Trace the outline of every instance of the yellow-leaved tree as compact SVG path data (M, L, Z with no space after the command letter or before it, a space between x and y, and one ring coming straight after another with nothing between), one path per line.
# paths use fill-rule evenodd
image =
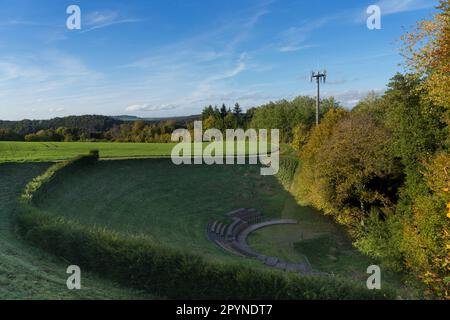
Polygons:
M417 272L433 291L434 295L443 298L450 299L450 195L449 191L450 183L450 156L449 151L450 137L448 137L443 150L439 151L426 162L423 174L429 189L430 193L414 200L411 223L405 226L404 234L405 244L405 258L409 268ZM402 37L403 43L402 52L406 60L406 66L419 78L423 80L420 89L425 89L425 97L435 105L444 108L444 121L450 128L450 0L441 0L437 7L438 11L431 20L424 20L418 23L417 28Z

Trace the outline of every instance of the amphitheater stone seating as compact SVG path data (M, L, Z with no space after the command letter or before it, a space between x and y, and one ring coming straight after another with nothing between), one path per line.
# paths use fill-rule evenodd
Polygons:
M267 257L264 263L269 266L274 266L278 263L279 259L275 257Z
M257 259L264 263L267 258L267 256L263 255L259 255L258 254Z
M298 264L281 261L276 257L270 256L266 256L257 252L253 251L247 243L247 239L250 233L261 228L278 224L294 224L298 221L290 219L273 220L263 222L262 215L255 209L249 209L241 208L225 214L231 219L232 223L224 223L216 220L207 224L207 232L208 238L224 250L239 256L245 256L257 259L268 266L291 272L312 273L311 268L308 262Z
M227 227L227 224L223 224L220 230L220 236L223 237L225 236L225 232Z
M248 211L244 208L241 208L237 209L228 213L227 212L227 216L234 218L232 217L238 217L240 213L241 214L246 212Z
M219 234L223 224L221 223L223 222L219 222L216 226L215 231L216 234Z
M236 218L234 218L232 223L229 226L227 232L227 236L229 240L235 238L235 230L237 226L241 223L241 220Z
M218 221L217 220L212 223L210 228L211 232L215 232L216 224L217 226Z
M287 263L285 262L279 261L281 262L278 262L275 266L276 268L284 270L286 269Z

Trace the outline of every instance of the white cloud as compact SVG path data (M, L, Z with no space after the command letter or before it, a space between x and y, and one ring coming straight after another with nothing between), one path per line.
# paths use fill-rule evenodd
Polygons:
M278 51L283 53L297 51L306 49L316 46L314 45L302 45L310 36L312 32L326 25L331 20L336 18L332 16L325 17L312 21L305 21L302 25L298 26L293 26L281 32L279 36L280 40L278 46Z
M381 89L376 89L378 90L349 90L337 92L325 92L324 95L326 97L333 97L344 106L349 108L353 108L355 105L368 96L369 93L373 91L377 95L381 94L385 91Z
M65 111L65 108L61 107L58 107L54 108L49 108L49 112L54 113L59 113Z
M374 4L380 7L382 17L410 11L420 10L434 7L436 5L436 1L432 0L380 0ZM361 8L358 12L354 12L354 22L359 23L365 23L368 16L366 11L367 7Z
M295 52L311 48L316 47L318 46L316 45L308 45L296 46L286 45L288 46L283 46L278 49L278 51L285 53L286 52Z
M97 83L104 77L101 74L90 69L80 60L73 56L57 50L48 50L48 51L36 53L31 55L24 55L12 57L0 57L0 88L4 90L19 91L27 88L34 92L42 92L57 89L68 88L72 85L78 84Z
M129 23L133 23L140 22L140 19L128 18L124 18L120 16L118 12L114 11L95 11L97 12L88 13L86 16L85 21L83 21L84 26L85 25L89 27L81 31L83 33L89 32L94 30L103 28L108 27L114 25ZM83 24L82 27L83 29Z
M399 13L403 12L419 10L432 7L436 5L435 1L427 0L382 0L375 4L380 7L382 15L387 15Z
M142 111L147 112L171 110L177 108L176 106L172 105L163 105L165 104L160 105L140 104L135 104L127 107L126 107L125 111L130 112L137 112Z
M210 81L215 81L222 80L234 77L238 75L246 69L246 65L247 55L244 51L240 56L235 67L229 70L227 70L223 73L219 75L211 77Z
M327 80L327 82L326 83L330 85L339 85L344 84L348 82L348 80L344 79L337 79L333 80Z

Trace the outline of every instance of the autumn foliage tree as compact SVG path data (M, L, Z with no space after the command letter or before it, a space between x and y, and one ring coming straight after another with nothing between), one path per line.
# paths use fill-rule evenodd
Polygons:
M447 109L446 120L450 121L449 115L450 105L450 92L449 88L450 80L450 0L441 0L438 7L439 11L434 15L433 19L420 21L415 29L411 32L406 33L402 38L403 42L402 52L406 61L406 65L416 76L424 79L422 86L428 91L427 97L435 104Z
M450 145L450 89L450 5L448 1L440 1L439 10L432 20L420 22L415 30L405 35L403 50L409 70L408 74L396 74L388 85L388 89L380 98L372 93L349 112L342 110L331 110L325 116L321 124L310 131L306 143L298 143L301 147L301 165L296 183L297 197L301 202L315 206L347 226L353 238L355 246L365 253L378 259L382 265L399 271L408 270L427 285L427 296L446 299L450 298Z

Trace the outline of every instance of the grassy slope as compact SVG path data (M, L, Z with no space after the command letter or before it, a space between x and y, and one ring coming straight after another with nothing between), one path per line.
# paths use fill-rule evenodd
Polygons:
M48 164L0 164L0 299L127 299L131 298L137 299L152 298L148 295L140 294L131 290L125 289L92 275L82 272L82 289L73 291L68 290L65 283L68 275L64 272L70 263L61 261L48 254L29 246L18 239L11 228L11 217L13 213L15 200L27 182L47 168Z
M41 207L50 212L78 219L85 224L103 226L126 233L144 233L152 236L156 239L168 244L192 250L212 257L242 261L242 259L224 253L208 240L205 234L207 222L211 219L223 219L226 212L241 207L256 207L268 216L279 216L288 193L280 185L275 177L260 175L258 166L208 166L204 165L174 166L169 159L148 159L143 160L104 161L93 167L82 171L72 176L50 191Z
M121 232L145 233L167 244L200 253L211 258L223 261L237 261L261 267L259 263L225 253L209 241L205 235L205 226L210 219L223 219L225 212L241 207L255 207L268 216L298 219L300 223L294 226L276 226L256 232L250 238L251 245L262 252L295 262L303 260L303 254L307 255L315 270L335 273L366 282L367 277L366 268L375 262L359 253L352 246L344 231L328 218L311 208L299 206L294 198L281 185L275 177L259 175L259 169L254 166L175 166L167 159L149 159L145 160L107 161L73 176L51 191L41 207L50 212L77 219L86 224L107 227ZM396 277L387 277L388 282L398 288L398 283ZM312 250L305 243L301 239L313 241ZM325 235L329 241L324 243L319 240ZM295 242L302 245L294 246Z

